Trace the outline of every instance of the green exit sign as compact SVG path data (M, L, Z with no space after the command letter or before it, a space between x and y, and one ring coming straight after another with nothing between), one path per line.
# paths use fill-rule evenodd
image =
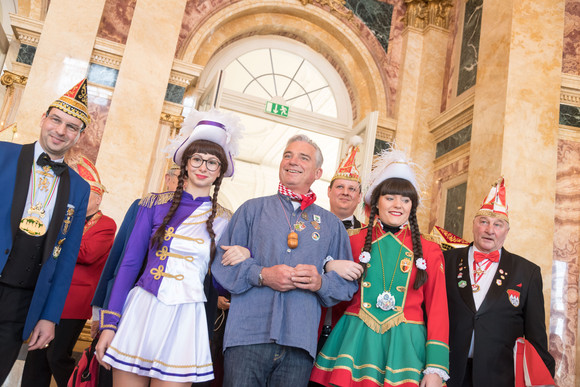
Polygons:
M276 115L283 117L288 117L289 109L289 107L281 104L279 104L272 102L267 102L265 111L268 113Z

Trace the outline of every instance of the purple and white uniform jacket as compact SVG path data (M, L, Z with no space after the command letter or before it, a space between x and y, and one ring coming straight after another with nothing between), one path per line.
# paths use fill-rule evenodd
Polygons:
M203 285L208 269L210 250L210 237L206 228L206 221L211 213L212 205L210 197L199 197L194 199L189 193L183 192L182 200L172 219L168 224L162 245L154 249L150 248L150 240L161 224L170 207L173 193L151 194L141 200L139 212L114 284L107 310L101 310L101 329L109 329L116 330L129 292L133 287L145 259L147 260L144 270L136 285L153 294L162 302L169 305L206 301ZM225 229L232 214L220 206L213 222L216 242Z

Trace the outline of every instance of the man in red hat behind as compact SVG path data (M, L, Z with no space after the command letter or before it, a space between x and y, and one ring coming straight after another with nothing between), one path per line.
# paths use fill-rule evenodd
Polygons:
M37 142L24 145L0 142L0 188L0 283L0 347L2 351L0 358L0 385L4 382L14 363L24 340L28 340L29 351L47 347L54 336L55 326L59 321L68 291L80 246L89 194L89 185L75 172L63 162L65 153L76 144L90 120L87 105L87 84L85 78L60 98L51 104L40 120L40 136Z
M59 324L56 328L54 339L48 348L30 352L27 356L22 379L22 387L49 387L53 375L58 387L66 387L75 365L75 361L72 357L72 352L87 320L91 318L92 310L90 305L102 271L113 242L116 230L116 225L113 219L103 214L99 209L103 195L106 190L93 163L83 156L77 164L75 169L89 184L91 188L81 245L70 288Z
M540 267L520 256L508 252L503 246L509 230L509 222L504 181L501 177L494 185L474 219L473 224L474 241L469 246L445 251L446 279L450 328L449 342L450 350L450 379L446 382L449 387L473 386L478 387L514 387L514 347L518 338L524 336L536 349L549 371L553 376L555 363L547 348L547 341L542 283Z

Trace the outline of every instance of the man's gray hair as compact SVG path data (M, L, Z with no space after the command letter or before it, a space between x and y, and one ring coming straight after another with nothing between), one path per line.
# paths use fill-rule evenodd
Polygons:
M317 144L307 136L303 134L299 134L291 137L288 141L286 147L288 147L291 143L299 141L308 143L309 144L315 148L316 158L316 164L317 168L321 168L321 167L323 163L323 156L321 151Z

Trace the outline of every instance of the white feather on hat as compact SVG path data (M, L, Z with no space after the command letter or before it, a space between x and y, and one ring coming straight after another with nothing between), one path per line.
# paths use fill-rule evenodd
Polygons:
M193 109L190 114L185 120L179 135L175 138L165 150L177 165L181 165L181 160L183 153L189 144L196 140L207 140L215 143L222 147L228 159L228 167L224 175L226 177L231 177L234 173L234 159L238 153L238 143L241 138L244 128L239 117L232 113L222 111L215 109L205 112L201 112Z
M370 174L364 200L367 205L370 205L371 196L375 188L384 181L390 178L400 178L409 181L414 187L417 192L418 198L420 203L421 191L418 182L416 174L413 170L417 168L416 164L409 160L408 156L402 151L396 148L395 143L389 143L389 148L382 151L375 159L372 170Z

